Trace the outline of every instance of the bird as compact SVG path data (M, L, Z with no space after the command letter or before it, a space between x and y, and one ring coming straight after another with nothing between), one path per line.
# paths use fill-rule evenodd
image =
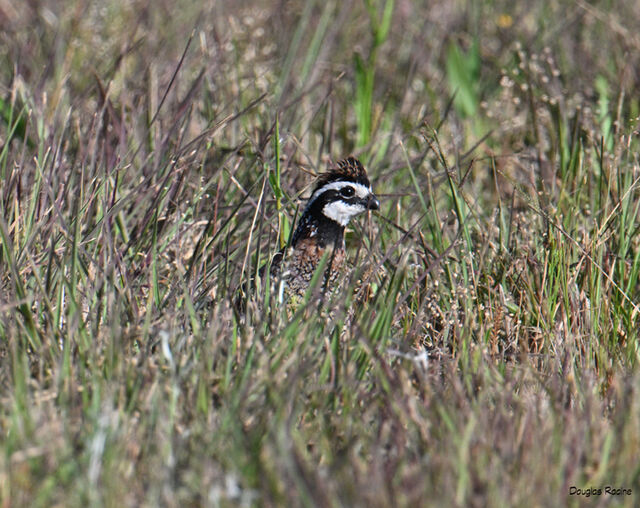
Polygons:
M346 227L353 218L369 210L379 210L380 201L373 191L365 168L357 158L350 156L332 166L318 177L311 195L307 201L300 218L287 246L274 255L269 267L270 280L276 283L276 292L279 302L286 302L290 305L296 305L304 298L316 271L321 263L326 263L323 278L319 280L318 286L336 291L341 285L346 260L344 234ZM259 273L262 280L266 274L266 264Z

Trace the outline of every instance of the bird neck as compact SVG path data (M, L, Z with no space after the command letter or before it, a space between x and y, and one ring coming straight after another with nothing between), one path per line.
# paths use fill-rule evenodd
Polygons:
M305 239L314 239L317 243L319 247L333 246L337 249L344 249L344 227L338 223L322 214L313 214L306 210L303 214L294 233L291 243L294 248L299 241Z

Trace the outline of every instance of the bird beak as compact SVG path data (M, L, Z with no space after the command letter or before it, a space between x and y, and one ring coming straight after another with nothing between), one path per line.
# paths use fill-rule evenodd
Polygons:
M377 197L373 194L369 194L365 200L364 201L365 207L370 210L378 210L380 207L380 203Z

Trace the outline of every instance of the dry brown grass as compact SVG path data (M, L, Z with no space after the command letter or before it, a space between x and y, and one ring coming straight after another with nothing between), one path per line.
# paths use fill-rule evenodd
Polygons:
M466 3L395 1L386 33L382 2L105 2L0 2L0 386L0 499L2 506L170 505L475 506L638 505L639 485L638 306L640 300L639 179L637 126L640 11L634 2L565 5L559 1ZM349 293L329 317L309 306L289 318L279 309L255 302L250 325L237 323L231 305L236 287L276 251L315 175L331 161L353 152L365 162L383 204L380 213L358 222L346 236L352 260L377 267L364 300ZM632 494L586 496L585 488L631 488Z

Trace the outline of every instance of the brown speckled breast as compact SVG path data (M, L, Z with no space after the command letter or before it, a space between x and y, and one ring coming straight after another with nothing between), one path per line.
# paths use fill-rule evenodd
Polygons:
M300 298L304 296L317 267L325 253L328 253L327 267L330 271L328 281L323 277L318 283L321 288L326 283L329 291L334 291L339 284L345 259L345 253L343 249L330 247L320 247L312 238L298 241L295 248L289 250L288 255L283 267L282 278L285 285L285 292L288 299L294 296Z

